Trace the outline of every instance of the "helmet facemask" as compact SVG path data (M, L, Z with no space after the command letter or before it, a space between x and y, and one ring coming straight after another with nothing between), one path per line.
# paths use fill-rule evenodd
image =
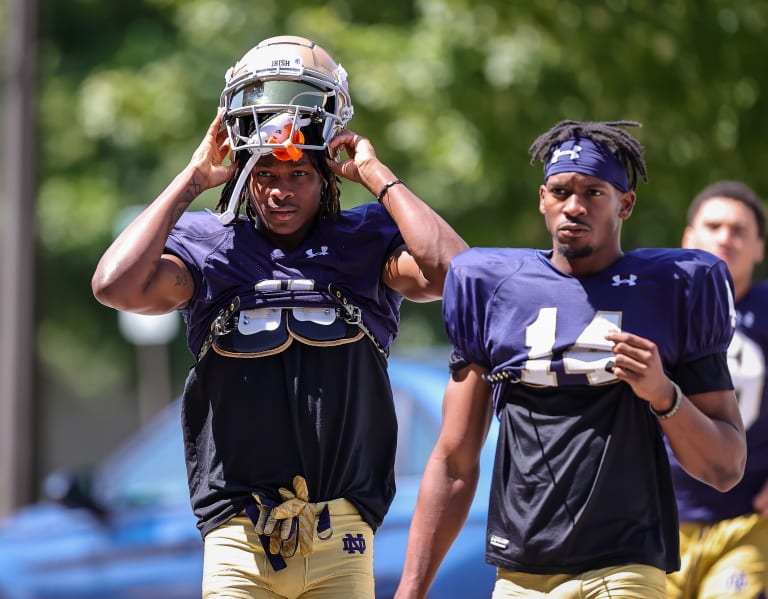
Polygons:
M224 108L223 122L227 129L230 145L235 161L242 162L243 152L250 155L242 168L227 207L218 218L226 224L234 220L243 187L253 167L261 156L272 153L279 160L297 160L305 149L322 151L330 155L328 144L335 135L346 127L354 112L348 91L346 71L321 48L308 39L292 36L281 36L263 41L250 51L227 72L226 85L221 95L220 105Z

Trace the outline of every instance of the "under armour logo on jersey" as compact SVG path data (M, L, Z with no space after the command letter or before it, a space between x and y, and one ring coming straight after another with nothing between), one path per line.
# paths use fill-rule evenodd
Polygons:
M556 163L560 157L566 155L573 161L578 159L580 155L580 151L584 148L578 145L574 145L572 149L566 150L557 149L552 153L551 163Z
M622 285L633 286L637 285L637 275L631 273L626 279L622 279L620 275L614 275L612 278L612 286L618 287Z
M357 552L364 555L366 548L366 542L363 534L358 534L356 537L349 533L347 533L343 539L343 550L350 554Z
M311 248L306 250L306 256L309 258L313 258L319 256L324 256L328 255L328 246L322 245L319 252L315 252L315 250Z

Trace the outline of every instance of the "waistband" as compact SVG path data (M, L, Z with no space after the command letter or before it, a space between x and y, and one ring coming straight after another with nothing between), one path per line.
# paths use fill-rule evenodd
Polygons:
M318 502L314 504L316 506L318 514L327 503L329 515L333 516L356 515L360 515L358 508L351 502L343 498L340 498L331 500ZM249 517L245 509L244 508L238 515L237 517Z
M316 503L319 509L322 509L323 504L327 503L330 515L332 516L353 515L359 515L359 510L353 503L343 498L335 499L325 502L320 502Z

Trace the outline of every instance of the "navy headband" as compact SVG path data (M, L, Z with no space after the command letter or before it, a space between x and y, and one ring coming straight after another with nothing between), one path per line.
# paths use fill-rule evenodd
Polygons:
M544 165L544 181L551 175L564 172L577 172L582 174L594 176L608 182L624 193L630 190L629 174L626 168L604 144L593 141L587 138L572 138L564 142L550 153L549 158Z

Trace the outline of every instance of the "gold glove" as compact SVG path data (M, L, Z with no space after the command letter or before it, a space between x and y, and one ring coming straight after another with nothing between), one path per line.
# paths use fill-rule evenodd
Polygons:
M317 505L308 502L309 497L307 484L304 478L298 475L293 478L294 491L284 488L280 488L279 493L283 502L275 507L264 505L257 493L253 493L254 498L257 502L259 507L259 518L255 528L256 533L260 535L266 535L270 537L270 553L290 557L296 553L298 547L299 554L303 557L309 556L312 552Z

